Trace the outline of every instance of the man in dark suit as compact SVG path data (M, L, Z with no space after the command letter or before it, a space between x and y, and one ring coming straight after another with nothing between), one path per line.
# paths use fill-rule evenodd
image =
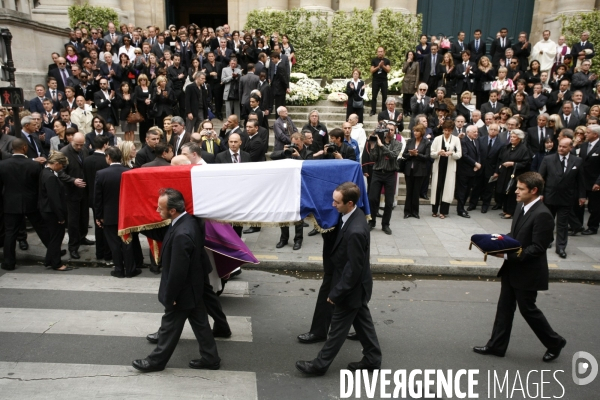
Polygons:
M452 43L450 50L452 57L454 61L454 65L460 64L462 60L462 52L467 50L467 43L464 42L465 36L465 32L461 31L457 35L457 41Z
M29 158L42 164L45 163L47 155L44 148L41 143L38 136L35 132L37 128L37 124L31 116L27 116L21 119L21 127L22 125L21 137L26 140L28 145L26 151L26 156Z
M270 70L272 70L272 79L270 83L272 91L275 109L277 109L281 106L285 106L285 100L286 94L289 90L289 74L284 65L281 61L279 53L271 53L271 61Z
M12 153L12 140L13 142L15 138L16 137L11 135L3 133L0 133L0 145L1 159L7 159L11 157Z
M145 145L138 151L136 155L134 164L134 168L139 168L144 165L154 160L156 156L154 152L157 145L160 141L160 136L158 131L152 129L147 132L145 141Z
M164 42L164 35L161 33L157 35L156 42L152 47L152 54L153 52L161 63L164 57L164 50L167 48Z
M263 144L263 152L262 150L263 155L266 155L269 145L269 139L270 137L268 129L261 125L260 126L259 118L258 114L251 112L248 116L248 122L253 122L251 121L258 122L259 124L258 130L257 134Z
M488 128L488 134L479 138L479 149L481 153L480 158L482 167L481 169L482 173L477 177L471 195L467 211L475 210L480 197L482 201L481 213L487 213L492 198L495 191L496 182L489 182L490 178L496 173L498 158L501 150L505 144L499 137L499 126L493 122Z
M24 216L28 219L34 228L43 244L47 245L50 239L47 227L38 209L39 176L42 169L42 164L27 158L27 142L23 139L12 140L13 156L0 162L0 193L2 193L3 215L5 230L3 253L4 259L1 268L5 270L15 270L16 256L15 251L18 233L21 225L24 221Z
M458 161L456 176L456 187L457 209L458 215L464 218L470 218L470 216L464 207L471 191L478 177L481 173L482 166L481 161L482 152L479 146L477 127L473 125L469 125L466 130L466 136L461 140L462 156Z
M498 101L499 93L497 90L490 90L489 95L489 101L481 105L481 113L484 115L490 112L494 114L498 114L500 110L504 105Z
M101 89L94 94L94 103L97 108L97 115L103 118L105 121L114 125L118 122L117 114L117 110L115 98L115 90L110 90L107 78L101 78L99 82L100 88Z
M411 109L411 117L408 129L411 130L416 123L416 117L422 114L427 116L434 113L434 103L432 98L426 95L426 93L428 90L428 85L424 83L420 83L418 89L417 93L412 97L410 101Z
M500 31L500 37L493 40L490 51L490 55L492 56L492 63L495 69L499 69L498 68L500 64L500 59L505 56L505 50L511 47L511 40L507 36L508 33L507 28L502 28Z
M434 43L430 45L431 54L424 57L421 74L420 82L426 83L427 89L426 95L429 97L433 96L434 92L437 88L442 72L442 67L441 63L443 58L442 55L438 54L438 45ZM411 115L416 115L413 111ZM411 100L411 106L412 104L412 98Z
M35 86L36 97L32 98L29 102L29 106L28 108L30 112L37 112L42 114L45 111L43 107L43 101L46 96L46 89L43 85L39 84Z
M260 79L258 75L254 74L255 64L249 63L246 68L247 73L240 78L239 83L239 93L241 104L244 105L248 103L252 91L259 88L258 87Z
M471 56L470 61L475 63L477 65L481 57L486 54L486 41L481 39L482 33L480 29L476 29L474 32L474 39L468 44L467 48L470 52Z
M529 59L531 52L531 44L527 41L527 32L520 32L518 39L518 42L511 46L513 50L513 54L515 58L519 60L519 66L520 70L524 72L528 69L529 63Z
M476 353L503 357L508 347L515 311L517 304L523 317L547 350L543 357L544 363L558 358L567 341L553 330L543 314L536 306L537 291L548 290L548 265L546 251L553 238L554 221L551 213L541 200L544 184L543 178L537 172L526 172L517 177L517 211L512 223L511 232L507 235L521 242L521 250L514 253L496 255L505 260L498 274L501 279L501 290L491 338L485 346L472 348Z
M532 156L545 152L545 142L548 137L553 138L554 136L554 129L546 127L548 119L548 114L540 114L537 118L537 126L528 128L527 133L527 145L529 149Z
M269 122L268 124L269 115L273 114L273 107L274 101L272 92L272 88L266 79L267 75L267 71L262 71L259 75L259 90L261 94L260 108L263 112L264 117L262 126L268 130L269 128Z
M185 104L186 126L186 131L191 132L196 132L201 121L203 121L208 115L208 93L204 86L206 78L204 73L198 72L195 77L193 84L189 84L185 89Z
M260 73L266 68L265 65L266 60L267 62L267 57L266 53L262 52L258 54L258 60L256 64L253 72L256 76L260 76Z
M69 250L71 258L77 259L81 258L78 252L80 245L92 245L96 243L86 238L88 230L89 216L89 209L88 198L84 176L83 163L90 153L84 148L85 140L83 133L77 132L74 136L72 142L60 150L69 159L69 164L58 176L65 185L67 193L68 227L69 241Z
M380 124L385 120L387 120L397 125L398 129L400 132L404 130L403 113L396 109L396 99L393 97L388 97L386 100L386 108L388 109L379 113L377 119Z
M133 277L140 274L141 270L135 268L134 255L133 247L131 243L125 243L118 234L118 224L121 178L123 173L131 170L121 164L122 152L116 147L110 147L105 150L107 167L97 172L96 176L94 194L95 224L102 228L104 232L104 237L111 251L115 267L114 271L111 271L111 276L119 278L128 277Z
M585 31L581 35L581 41L573 44L570 53L579 60L589 60L595 56L594 45L588 41L589 37L589 32Z
M243 150L249 154L251 162L257 162L266 161L264 149L264 142L258 132L260 128L258 121L247 121L246 124L246 132L249 138Z
M108 138L101 136L97 136L94 140L94 152L86 158L83 163L84 179L87 185L88 203L92 209L94 221L97 219L94 206L95 184L97 172L106 168L109 166L106 161L105 151L108 147ZM94 223L96 243L96 259L100 261L108 261L112 260L112 256L110 248L104 237L104 232L101 226Z
M168 227L145 231L146 236L163 243L161 250L162 274L158 297L165 310L161 323L157 346L149 356L132 362L133 367L143 372L150 372L163 370L171 357L180 338L185 323L188 319L200 345L200 359L190 361L189 366L196 369L208 369L215 370L220 368L220 362L214 337L210 327L204 298L210 266L204 248L205 235L203 222L186 213L185 202L181 193L173 189L162 189L158 202L158 211L164 220L170 219L171 223Z
M93 130L85 135L85 149L89 150L90 155L94 149L94 139L98 136L105 136L108 140L109 146L116 146L116 137L111 133L107 129L105 121L99 116L97 116L92 119L92 124Z
M561 118L562 123L564 128L574 130L579 124L579 120L573 113L573 103L570 101L563 101L562 111L558 114Z
M370 232L363 211L356 206L360 196L360 190L354 183L346 182L337 187L333 194L334 205L341 215L340 221L336 228L337 236L329 251L333 275L327 301L335 306L327 339L319 355L312 361L296 361L296 368L303 373L309 375L322 375L327 371L344 342L352 325L363 348L363 357L361 361L351 363L346 367L352 371L359 369L372 371L381 367L381 351L368 305L371 295L373 285L369 259L370 243Z
M237 133L231 133L228 138L228 150L221 152L217 155L215 159L215 163L241 163L252 162L250 154L244 151L240 150L242 143L241 136Z
M180 155L182 145L190 141L190 133L186 132L184 120L180 117L176 116L171 119L171 124L173 132L169 144L172 146L174 155Z
M158 142L154 148L154 153L155 157L154 160L144 164L140 167L146 168L144 167L154 167L171 166L170 162L174 155L172 145L162 142Z
M470 57L470 53L467 49L461 53L462 61L456 64L456 73L458 77L456 84L456 91L459 95L466 91L473 91L474 85L475 71L478 69L475 63L469 61Z
M566 101L571 100L572 96L572 92L569 90L570 80L564 79L560 82L559 89L551 92L546 103L548 114L557 114L563 106L563 102Z
M60 102L66 98L63 88L63 90L58 89L58 84L57 80L53 77L49 77L47 80L48 89L45 94L45 98L51 100L52 104L51 111L58 112L61 107ZM42 104L44 108L42 115L49 110L43 105L43 100Z
M587 225L587 229L581 233L587 235L597 234L600 223L600 142L599 138L600 132L600 125L591 125L587 127L586 136L586 142L582 143L579 157L583 158L583 166L586 194L588 201L588 210L590 214Z
M574 205L575 198L579 207L585 204L586 196L583 164L583 160L571 153L573 145L573 140L569 138L564 138L559 141L557 153L544 158L541 165L539 172L545 181L545 186L543 198L544 203L550 210L552 214L556 219L557 234L556 241L556 253L563 259L567 257L566 250L568 239L568 230L570 210ZM575 225L572 230L580 230Z
M71 71L67 68L65 58L59 57L56 64L57 64L58 68L53 69L49 71L48 76L54 78L57 83L57 87L58 91L65 93L64 92L67 85L67 80L73 75Z

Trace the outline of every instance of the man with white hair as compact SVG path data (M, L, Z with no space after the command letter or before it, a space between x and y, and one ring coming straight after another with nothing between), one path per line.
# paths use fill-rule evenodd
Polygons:
M184 165L190 165L191 163L189 159L185 155L181 154L181 155L176 156L171 159L171 165L175 166Z
M457 209L458 215L464 218L470 218L469 214L465 209L465 205L471 191L474 186L476 179L481 173L482 164L480 144L478 140L477 126L471 125L466 128L466 136L461 141L462 156L458 161L456 173L456 187Z
M590 35L588 31L584 31L581 35L581 41L573 44L571 49L571 53L575 59L576 63L575 67L580 67L584 60L589 60L595 56L594 45L588 41Z
M277 110L278 117L274 124L273 128L275 139L274 150L283 150L284 146L291 143L291 135L298 131L291 119L288 116L288 111L286 107L280 105Z
M568 45L565 44L565 37L566 36L562 35L558 37L558 44L557 46L555 60L553 69L554 68L555 69L564 62L564 57L568 54L570 54L570 50Z
M543 31L543 40L536 43L531 52L530 60L537 60L540 64L540 71L547 71L551 70L556 54L557 49L557 45L554 41L550 39L551 32L548 30Z

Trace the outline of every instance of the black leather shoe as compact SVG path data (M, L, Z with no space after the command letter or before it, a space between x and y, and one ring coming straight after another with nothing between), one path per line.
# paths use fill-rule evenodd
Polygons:
M157 344L159 339L159 333L158 331L147 335L146 337L147 341L153 344Z
M553 242L551 242L548 246L548 247L546 248L551 249L553 245Z
M318 234L319 232L315 229L311 230L308 234L308 236L314 236Z
M567 257L567 255L565 251L561 249L562 250L557 250L556 252L559 256L561 258L566 259Z
M135 269L132 274L127 276L127 278L131 278L141 274L141 270L139 269Z
M369 116L372 116L376 114L374 111L371 111L369 114Z
M372 220L370 223L369 221L369 228L371 232L375 227L375 224Z
M348 334L347 337L348 340L357 341L359 340L357 335L356 332L352 332Z
M429 200L429 198L427 194L423 196L420 197L425 200Z
M481 213L487 213L488 209L488 206L482 206Z
M543 361L545 362L549 362L558 358L562 350L566 345L566 339L562 338L562 339L561 343L559 347L554 349L548 349L545 353L543 357Z
M15 266L13 264L12 266L6 265L3 263L0 267L3 270L11 271L15 270Z
M239 267L238 269L231 273L229 277L229 279L233 278L237 276L241 275L242 271L241 267L240 269Z
M19 248L24 251L28 250L29 246L27 240L20 240L19 243Z
M408 219L409 218L413 216L410 214L405 214L404 217L404 219Z
M353 372L357 370L366 370L370 372L380 369L380 366L375 366L367 364L362 361L358 361L360 362L352 362L347 365L347 369Z
M201 358L202 359L197 359L189 361L189 367L195 369L201 369L216 370L220 369L220 362L219 362L212 364L208 363L205 359Z
M229 330L213 330L213 337L216 338L229 338L233 335L232 334L231 330L227 329Z
M389 226L383 226L382 229L383 232L388 235L392 235L392 231Z
M118 273L115 271L111 271L111 276L118 278L123 278L126 277L122 274Z
M417 219L420 219L420 216L418 214L414 213L413 212L412 216Z
M70 257L74 259L79 259L81 258L77 250L75 250L70 252Z
M302 245L302 241L298 240L300 241L295 241L293 246L293 250L297 250L301 249Z
M582 235L593 235L597 234L597 230L594 230L589 228L585 230L582 233Z
M251 234L256 232L260 232L260 228L258 227L251 227L242 231L243 234Z
M326 370L322 370L316 369L310 361L297 361L295 365L296 365L296 369L303 373L307 375L316 376L320 376L325 374Z
M81 244L83 245L92 246L90 245L95 245L96 242L94 241L92 241L86 238L84 238L81 240Z
M376 216L380 218L383 218L383 215L379 212L377 212Z
M580 233L584 232L585 228L584 230L583 226L581 227L576 230L574 230L567 235L570 236L577 236L578 233Z
M280 241L276 244L276 248L281 248L287 245L289 243L286 241Z
M132 366L136 369L143 372L151 372L160 371L164 370L164 367L159 367L151 365L149 361L146 359L138 359L140 360L135 360L132 362Z
M470 215L466 212L463 211L463 212L458 213L458 215L464 218L470 218Z
M495 204L492 208L492 210L496 210L501 209L501 205L499 204Z
M60 256L65 256L67 254L67 250L63 249L62 249L60 254L62 255Z
M500 357L504 357L504 354L496 351L486 346L481 346L483 347L473 347L473 351L479 354L486 355L492 355Z
M309 224L305 222L303 222L302 226L305 227L309 227Z
M297 338L300 343L309 344L320 342L324 342L326 339L326 337L319 337L309 332L307 333L299 334Z
M467 208L467 211L471 211L476 209L476 206L472 205L468 205L470 206Z

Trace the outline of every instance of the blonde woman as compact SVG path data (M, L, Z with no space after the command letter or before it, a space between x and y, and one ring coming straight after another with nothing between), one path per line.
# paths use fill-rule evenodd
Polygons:
M560 133L560 132L563 128L561 116L557 114L552 114L548 119L547 126L548 128L552 128L554 131L554 136L556 145L558 142L558 137Z
M461 101L456 108L457 115L462 115L465 119L468 125L472 124L472 113L476 110L475 105L470 104L472 99L472 94L468 91L464 91L460 97Z
M447 120L442 124L443 134L436 137L431 146L430 154L431 158L435 160L432 169L431 199L432 209L432 216L445 219L449 212L449 208L454 198L457 160L461 158L462 154L460 139L456 136L452 135L455 127L454 121Z
M499 100L507 106L510 106L511 96L515 89L514 83L511 79L507 78L507 71L508 71L506 67L500 67L498 70L498 74L495 81L493 82L491 89L499 90Z
M129 168L133 168L135 159L137 152L134 142L130 141L124 141L118 146L122 153L122 157L121 164Z
M162 142L169 143L171 139L172 135L172 128L171 121L173 117L172 115L167 115L163 120L163 130L164 134L161 138Z
M475 71L475 82L476 108L480 109L482 104L485 104L489 99L489 92L491 89L491 85L495 78L496 77L494 69L491 62L487 56L482 56L479 60L478 67Z

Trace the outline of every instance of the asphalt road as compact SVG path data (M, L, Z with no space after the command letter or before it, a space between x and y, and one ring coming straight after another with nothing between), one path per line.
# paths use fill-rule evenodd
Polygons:
M182 338L165 371L143 376L130 367L132 359L145 357L154 348L143 339L148 330L159 325L162 309L152 288L159 279L145 270L139 278L120 280L108 277L109 268L82 268L66 273L46 272L41 266L24 266L9 274L0 274L0 398L7 399L40 398L151 398L320 399L340 399L340 369L362 357L360 343L347 341L326 376L313 378L303 377L294 367L295 360L310 360L316 356L323 343L304 345L297 342L296 336L308 330L320 281L260 271L245 271L230 288L235 291L222 298L223 308L238 330L230 340L217 342L223 366L219 372L202 373L187 367L189 360L198 356L197 341ZM453 370L478 370L474 391L481 398L541 398L540 387L544 389L543 396L568 399L597 399L600 386L600 377L586 386L575 385L571 375L573 354L582 350L600 359L600 311L597 304L600 293L597 285L577 282L552 282L548 292L539 292L538 304L556 331L567 339L567 345L559 359L551 363L543 363L541 359L545 349L517 312L510 346L505 358L478 355L472 352L472 346L485 344L491 332L500 283L489 280L426 280L407 278L407 280L376 280L370 306L383 353L383 369L406 370L407 376L416 369ZM505 389L493 391L494 372L502 382L508 372ZM459 385L461 391L467 390L467 379L463 376ZM359 398L368 398L363 385ZM373 398L381 398L379 385ZM394 386L393 381L387 391L392 393Z

